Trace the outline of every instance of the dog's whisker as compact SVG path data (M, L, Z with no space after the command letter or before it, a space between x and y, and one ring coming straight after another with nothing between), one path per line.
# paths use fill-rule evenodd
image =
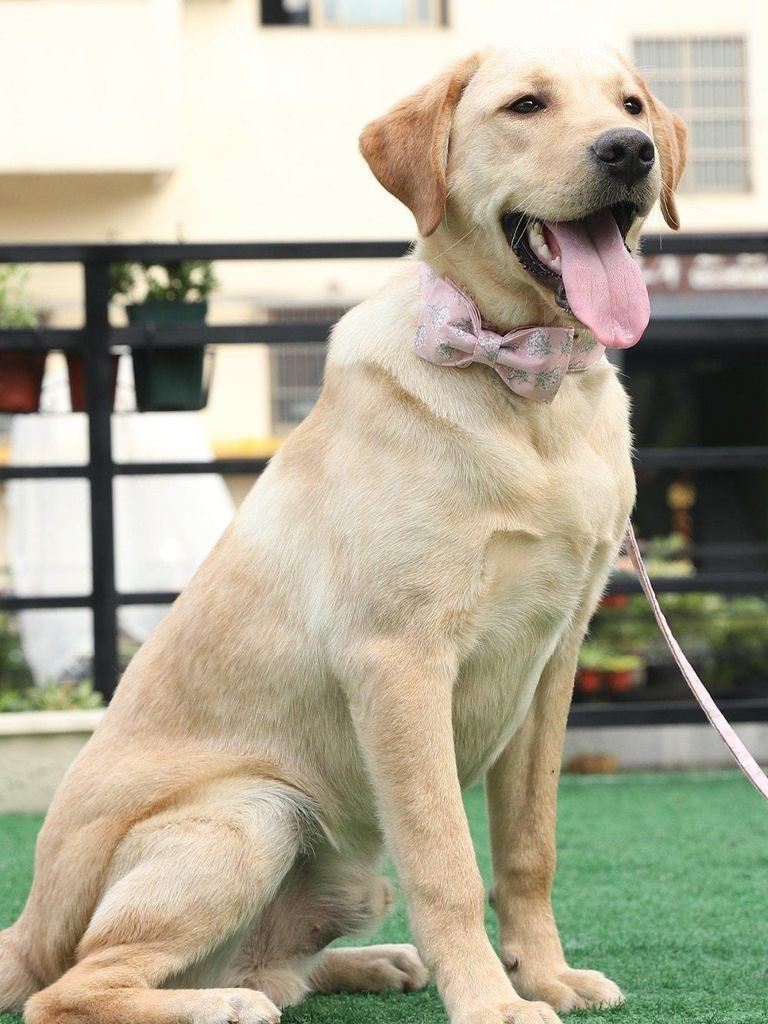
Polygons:
M436 258L440 258L450 251L478 230L479 225L476 225L471 228L463 235L450 245L437 254Z

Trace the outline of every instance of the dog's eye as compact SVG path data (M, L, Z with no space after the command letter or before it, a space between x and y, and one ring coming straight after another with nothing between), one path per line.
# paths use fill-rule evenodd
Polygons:
M528 114L545 109L545 105L534 96L529 95L523 97L508 106L507 110L520 114Z
M630 97L624 101L623 106L628 112L634 116L638 115L643 111L643 106L640 100L635 97Z

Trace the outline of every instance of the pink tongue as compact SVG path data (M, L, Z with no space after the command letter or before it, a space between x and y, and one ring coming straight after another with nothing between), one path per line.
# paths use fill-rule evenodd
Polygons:
M562 276L569 304L575 316L590 329L602 345L615 348L627 348L637 343L646 328L650 315L649 298L640 267L626 249L616 221L608 209L577 222L545 223L561 249Z

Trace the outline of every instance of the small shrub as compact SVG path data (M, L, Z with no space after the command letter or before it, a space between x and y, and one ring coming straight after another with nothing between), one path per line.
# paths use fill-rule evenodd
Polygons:
M205 301L219 285L211 262L188 260L163 263L113 263L110 269L110 295L111 299L122 298L131 303L172 303Z
M103 706L103 699L100 693L94 691L90 680L84 680L76 683L50 683L40 687L34 685L21 689L10 689L0 692L0 712L51 711L99 708Z
M15 265L0 265L0 329L12 329L35 328L38 323L38 316L33 306L25 293L26 274Z

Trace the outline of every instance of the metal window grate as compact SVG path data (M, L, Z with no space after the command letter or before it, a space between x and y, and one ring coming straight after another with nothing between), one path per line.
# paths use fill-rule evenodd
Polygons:
M115 477L200 473L257 473L264 469L267 460L253 457L177 463L114 463L111 451L110 351L117 345L138 349L159 346L314 344L327 333L330 323L306 322L311 306L295 307L294 323L260 321L225 325L136 326L112 327L109 321L109 265L120 261L233 260L383 259L404 256L411 248L406 241L296 242L281 243L29 244L0 246L0 263L81 263L85 281L85 324L80 328L0 329L0 351L79 351L85 356L90 458L86 465L0 465L0 479L89 479L91 491L91 540L93 587L90 595L24 596L0 594L0 610L14 612L29 608L91 608L94 627L94 677L96 688L109 697L114 687L118 669L117 607L170 604L177 595L166 591L118 593L114 572L112 493ZM684 311L659 313L649 327L642 346L644 353L685 356L691 351L722 353L724 338L732 355L736 350L745 358L764 358L768 336L768 322L762 310L741 301L735 311L723 302L702 311L700 297ZM700 721L701 713L694 701L626 701L619 705L597 704L573 709L572 724L634 724ZM720 468L735 472L768 464L768 446L730 448L638 450L639 467ZM764 232L740 235L710 235L648 236L643 247L648 255L762 254L768 251L768 236ZM657 579L657 591L763 594L768 591L768 572L753 571L701 572L694 577L664 577ZM768 720L768 699L761 695L720 702L723 709L733 721ZM636 581L614 579L611 592L636 592Z
M272 433L277 437L289 432L307 416L317 401L322 384L327 346L324 341L295 344L272 344L269 351L270 360ZM333 306L288 306L270 308L267 313L269 323L306 323L335 322L345 311L343 307Z
M639 38L634 41L634 62L645 75L654 94L684 119L689 127L689 162L680 189L691 192L745 192L751 188L745 41L739 37L704 37L700 38Z

